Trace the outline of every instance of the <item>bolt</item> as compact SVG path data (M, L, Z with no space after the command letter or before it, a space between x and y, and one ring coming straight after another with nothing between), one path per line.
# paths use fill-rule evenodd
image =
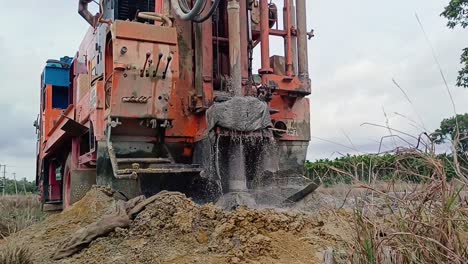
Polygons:
M315 38L314 30L312 29L311 31L307 33L308 38L309 40L313 38L314 36Z
M122 47L120 52L122 56L123 55L126 53L127 53L128 50L127 47L123 46L125 47Z

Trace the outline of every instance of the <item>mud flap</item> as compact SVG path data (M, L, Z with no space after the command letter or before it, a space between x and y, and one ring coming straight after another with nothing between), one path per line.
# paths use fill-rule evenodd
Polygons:
M70 183L71 188L70 199L70 204L73 204L82 199L91 188L92 186L96 184L96 173L95 169L91 169L87 170L75 170L71 172Z

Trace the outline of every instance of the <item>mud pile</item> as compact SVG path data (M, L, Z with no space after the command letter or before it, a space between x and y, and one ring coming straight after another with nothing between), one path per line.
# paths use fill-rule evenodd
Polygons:
M0 245L0 249L8 243L12 243L30 248L37 263L324 263L322 254L327 248L332 247L338 250L350 241L350 228L347 223L351 216L350 212L340 211L308 215L298 212L281 212L273 210L253 210L243 207L231 212L226 212L212 205L197 205L180 193L161 193L154 202L146 207L131 223L128 229L117 229L108 236L96 239L85 249L73 256L56 262L51 260L52 253L78 229L98 219L109 211L116 201L103 189L93 189L84 199L65 212L49 217L44 223L34 226L15 235L7 242Z
M92 188L82 200L78 202L69 209L59 214L54 214L49 216L42 222L25 229L8 237L4 240L0 240L0 251L8 245L14 245L18 247L29 249L33 256L35 263L52 263L51 256L55 251L57 246L64 242L70 236L79 229L98 220L101 216L105 215L116 201L112 196L112 192L104 188Z

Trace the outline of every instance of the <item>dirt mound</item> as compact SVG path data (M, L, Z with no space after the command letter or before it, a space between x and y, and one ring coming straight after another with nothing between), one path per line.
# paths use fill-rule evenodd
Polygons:
M88 248L72 258L68 259L69 263L252 263L321 263L321 254L328 246L339 247L345 245L340 231L347 227L341 226L344 222L336 219L346 219L350 217L349 213L343 212L336 214L319 214L312 216L296 212L280 212L273 210L252 210L244 207L232 212L226 212L212 205L199 206L181 194L175 193L161 193L155 201L146 207L131 224L129 229L119 229L110 236L96 240Z
M92 242L89 247L73 256L56 263L204 263L322 263L322 254L329 246L340 250L350 238L345 236L350 233L346 223L352 215L344 211L331 212L308 215L298 212L281 212L274 210L252 210L244 207L232 212L226 212L212 205L197 205L182 194L163 192L137 216L128 229L118 229L106 237L99 238ZM16 235L10 242L28 244L38 263L54 263L50 258L54 250L79 228L96 220L105 214L115 203L114 199L100 189L93 189L82 201L61 214L50 217L45 223L35 226Z
M93 187L82 200L78 202L68 209L59 214L51 215L41 223L34 225L10 236L6 240L0 241L0 251L8 245L13 245L20 247L28 248L32 253L35 263L52 263L51 257L57 246L64 242L68 237L79 229L89 224L94 222L102 216L106 214L111 205L115 203L115 199L112 196L112 192L108 189L97 187Z

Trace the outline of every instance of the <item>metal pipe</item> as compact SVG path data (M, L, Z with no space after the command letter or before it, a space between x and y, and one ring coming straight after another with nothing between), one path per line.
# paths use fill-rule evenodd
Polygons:
M240 38L241 44L240 49L241 47L241 74L243 87L245 88L243 94L245 94L247 82L249 78L248 67L248 23L247 0L239 0L240 10Z
M155 12L160 14L164 14L165 13L164 10L164 4L165 0L155 0Z
M297 29L297 38L298 60L298 72L299 78L304 79L309 79L308 62L308 52L307 43L308 39L307 30L307 24L306 11L307 13L306 4L306 0L296 0L297 9L296 7Z
M283 18L284 30L288 33L285 37L285 59L286 63L285 67L286 75L289 76L293 76L294 72L293 71L293 63L292 42L291 26L290 7L290 2L293 0L284 0L283 14Z
M213 97L213 56L214 48L212 36L213 36L213 13L210 17L206 22L202 23L202 53L203 57L202 59L203 71L202 75L203 83L202 88L203 86L202 96L203 102L203 106L209 107ZM207 2L205 9L213 10L212 2L211 0ZM218 5L215 10L219 9Z
M94 0L80 0L79 3L78 12L90 25L94 27L96 25L99 15L100 14L92 15L91 13L88 9L88 4L92 2Z
M294 74L297 75L298 73L298 59L297 42L297 38L294 33L291 39L291 48L292 52L293 68ZM290 6L289 10L290 14L291 24L291 28L297 29L296 14L296 8L294 0L290 0L289 2Z
M252 6L248 6L247 15L247 30L248 34L247 39L247 58L248 56L247 64L248 62L247 70L248 78L247 82L247 86L245 90L246 95L252 95L253 93L252 87L253 85L253 49L254 49L253 45L252 24Z
M269 29L269 35L274 36L283 37L287 36L287 32L285 30L275 29ZM261 34L261 31L257 30L253 30L252 32L256 34Z
M206 66L203 64L204 54L203 43L206 38L203 38L203 24L196 23L198 24L193 25L193 37L195 52L194 56L195 62L195 71L194 82L196 94L198 98L203 98L203 72Z
M235 96L242 96L242 76L241 53L240 26L240 6L238 0L229 0L227 5L229 30L229 46L230 68L230 73L232 80L232 89Z
M264 74L272 73L273 71L270 66L269 43L270 26L269 25L269 8L267 0L260 0L260 30L261 52L261 68L259 73Z

